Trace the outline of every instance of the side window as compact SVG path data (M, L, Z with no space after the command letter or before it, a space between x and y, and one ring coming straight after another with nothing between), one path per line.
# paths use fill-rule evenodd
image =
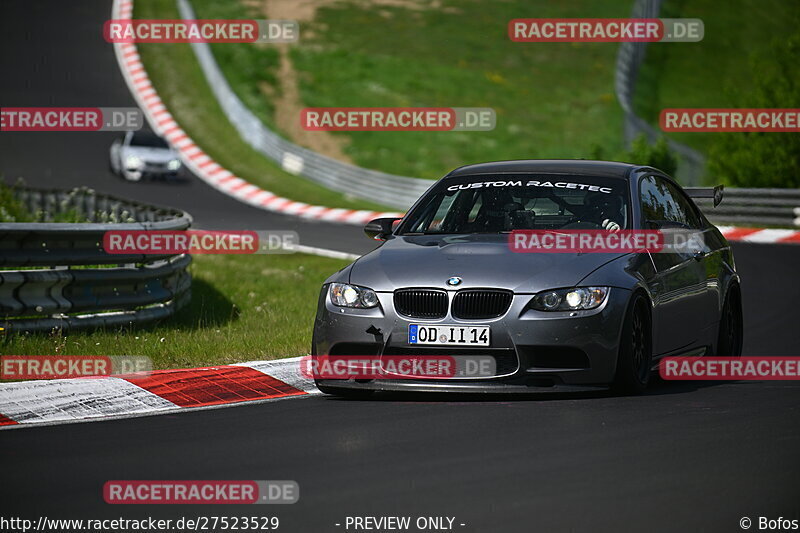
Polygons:
M445 196L439 206L427 231L431 231L435 232L444 230L442 226L446 216L451 209L451 206L458 196L458 194L454 194L449 196Z
M641 180L640 191L640 195L643 219L652 221L667 220L674 220L677 207L666 187L666 183L654 176L649 176Z
M649 176L641 180L640 191L642 214L645 220L674 222L692 228L700 228L700 219L689 199L673 184L656 176Z
M683 215L683 220L686 225L694 229L700 229L702 226L701 220L698 214L696 205L687 197L685 193L677 188L674 184L667 182L668 187L673 197L677 204L680 211Z
M425 207L424 213L419 219L414 226L409 229L410 232L421 232L426 227L430 227L431 230L434 230L434 226L439 226L447 210L452 203L456 195L454 194L447 196L440 193L436 199Z

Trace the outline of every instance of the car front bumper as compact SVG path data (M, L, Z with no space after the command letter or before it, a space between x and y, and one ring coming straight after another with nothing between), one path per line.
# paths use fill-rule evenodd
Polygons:
M138 168L124 168L123 171L126 179L138 180L144 178L173 178L177 176L180 171L180 167L174 170L170 170L165 166L148 164L146 166Z
M323 387L352 390L486 392L534 392L540 390L586 390L604 386L613 381L622 326L631 292L625 289L612 288L608 298L598 309L588 311L554 312L537 311L527 308L533 294L515 294L506 314L498 318L483 320L460 320L448 315L438 320L422 320L401 316L394 309L392 293L378 293L380 306L372 309L352 309L333 306L325 289L320 298L314 330L312 355L356 355L360 356L411 355L494 355L497 366L497 376L479 378L342 380L320 379L316 382ZM491 329L489 348L422 346L408 344L409 324L488 325Z

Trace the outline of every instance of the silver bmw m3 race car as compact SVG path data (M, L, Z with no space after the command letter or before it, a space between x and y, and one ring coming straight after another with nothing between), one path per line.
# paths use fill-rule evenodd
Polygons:
M139 130L141 131L129 131L112 143L109 154L110 167L113 173L129 181L139 181L146 177L159 178L175 178L182 167L182 163L177 153L164 139L149 131Z
M714 206L721 201L722 188L684 189L663 172L653 168L613 162L532 160L476 164L457 169L435 183L412 207L403 219L376 219L364 231L383 244L326 280L320 293L313 334L311 359L319 363L336 357L371 358L381 365L403 358L439 356L457 361L490 361L489 372L438 375L399 374L394 370L380 374L313 374L321 392L356 396L371 391L524 392L613 388L624 393L643 392L658 361L665 356L739 356L742 348L742 320L740 280L729 243L696 206L693 197L713 198ZM700 237L692 247L581 250L548 248L525 254L513 246L519 235L560 238L574 232L607 239L637 232L685 231Z

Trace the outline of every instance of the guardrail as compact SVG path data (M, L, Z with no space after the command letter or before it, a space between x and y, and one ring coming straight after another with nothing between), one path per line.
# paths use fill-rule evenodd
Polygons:
M190 255L108 254L102 247L104 232L112 230L186 230L191 224L192 218L183 211L152 206L95 192L85 188L68 191L15 188L14 195L44 222L29 223L0 223L0 326L7 332L41 331L108 326L123 326L160 319L171 315L190 299L191 278L187 268L191 262ZM90 223L52 223L55 214L71 213Z
M710 200L698 199L694 200L708 218L713 222L732 224L743 223L751 223L763 225L790 226L800 226L800 189L769 189L747 188L725 188L722 203L714 209Z
M233 91L219 67L207 43L193 43L191 45L209 85L226 116L245 142L292 174L301 175L328 188L357 197L400 209L408 209L434 182L430 180L389 174L344 163L289 142L263 124L245 105ZM196 19L195 14L188 0L178 0L178 6L182 19Z
M633 106L633 98L640 68L646 53L648 42L622 42L618 50L615 72L615 91L624 115L624 141L629 144L633 139L642 134L652 143L660 137L664 136L662 132L634 113ZM668 147L677 155L678 163L676 174L687 185L697 185L702 177L705 166L705 157L698 151L686 145L667 138ZM657 18L664 0L635 0L631 18Z

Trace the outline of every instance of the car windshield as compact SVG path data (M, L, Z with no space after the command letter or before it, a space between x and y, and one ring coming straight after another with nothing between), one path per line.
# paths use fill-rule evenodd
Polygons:
M475 176L443 181L414 209L407 216L399 231L401 235L436 234L500 233L516 230L576 229L599 229L608 226L608 221L615 222L618 228L627 229L629 224L627 180L617 178L525 174L527 175Z
M169 148L168 144L160 137L150 132L138 131L132 137L130 144L132 146L137 146L159 148Z

